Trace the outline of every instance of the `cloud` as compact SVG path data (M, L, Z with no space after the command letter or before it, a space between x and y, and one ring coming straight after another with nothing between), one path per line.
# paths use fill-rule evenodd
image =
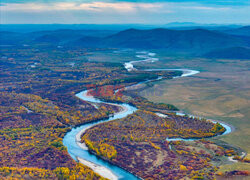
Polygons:
M129 23L164 24L170 22L179 21L183 22L188 21L203 23L249 23L250 21L249 13L250 9L250 5L241 6L223 5L223 3L232 3L232 1L226 0L218 0L212 1L218 3L208 3L213 0L199 0L195 1L181 0L139 0L135 1L129 0L105 0L55 0L25 0L15 0L7 1L13 3L6 3L6 0L2 0L1 7L1 22L4 23L81 23L97 24L102 23L122 23L120 24Z
M250 2L247 0L205 0L1 0L2 3L42 3L61 2L67 2L82 3L101 2L107 2L112 3L119 2L123 2L142 3L162 3L166 2L181 3L196 3L208 5L214 5L231 6L250 5Z
M227 6L227 5L231 6L248 5L250 4L250 2L247 0L237 0L237 3L236 0L117 0L115 1L119 1L136 2L165 2L182 3L196 3L208 5L218 5Z
M116 11L121 13L126 12L134 12L140 9L151 11L152 11L163 6L162 5L158 3L141 3L121 2L116 3L102 2L78 3L72 2L71 2L58 2L54 3L23 3L25 4L19 3L3 3L2 6L3 4L2 10L7 11L14 11L18 12L27 11L31 12L31 11L35 12L44 11L67 11L76 10L95 11L102 11L111 10Z
M187 6L189 5L185 6L183 6L180 8L187 9L201 10L208 11L221 11L230 10L233 8L229 7L218 7L204 6L191 5Z

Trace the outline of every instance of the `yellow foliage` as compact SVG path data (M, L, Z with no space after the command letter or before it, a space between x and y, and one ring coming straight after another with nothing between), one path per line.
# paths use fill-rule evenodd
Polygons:
M186 171L189 170L185 167L187 166L181 165L180 165L180 170L182 171Z

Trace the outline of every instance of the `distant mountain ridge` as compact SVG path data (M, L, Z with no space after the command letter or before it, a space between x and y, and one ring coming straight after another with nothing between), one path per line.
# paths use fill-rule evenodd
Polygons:
M147 49L162 49L166 51L174 52L178 53L179 52L189 53L193 55L203 55L216 50L223 49L233 48L237 47L248 48L250 47L250 37L245 35L249 31L249 26L233 29L230 30L236 32L241 32L242 36L237 33L235 35L228 32L210 30L202 29L202 28L186 30L179 30L160 28L141 30L133 28L118 32L114 31L103 31L99 30L95 31L62 29L51 31L39 31L28 33L0 32L1 44L15 44L19 45L24 44L48 44L52 46L56 46L60 45L67 46L72 48L83 47L108 48L122 48Z
M218 49L205 54L204 53L204 57L208 58L212 58L227 59L242 59L242 60L246 59L250 59L250 48L238 47L234 47L230 48Z
M225 30L224 32L229 34L236 35L246 36L250 36L250 26L246 26L242 27L234 29Z
M242 38L237 36L227 34L220 32L201 29L187 30L175 30L160 28L156 29L146 30L131 29L125 30L117 33L113 35L102 38L94 39L96 38L82 38L70 44L72 45L74 44L79 46L104 47L126 48L149 49L163 49L167 50L172 51L192 52L197 54L210 51L219 48L239 47L244 46L248 46L249 43Z
M245 45L244 41L238 38L218 32L201 29L187 30L172 30L160 28L159 29L145 30L141 30L131 29L124 31L118 33L105 38L103 43L110 46L123 47L127 48L158 49L183 50L199 50L203 51L204 50L213 49L224 46L225 47L238 46Z

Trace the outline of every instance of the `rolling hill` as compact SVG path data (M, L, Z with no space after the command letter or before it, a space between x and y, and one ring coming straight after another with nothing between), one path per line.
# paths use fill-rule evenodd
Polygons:
M233 29L231 29L223 31L225 33L231 34L234 35L246 36L250 36L250 26L244 26L239 28Z
M73 48L82 47L113 48L124 48L147 49L162 49L166 51L177 52L182 52L189 53L193 55L203 55L209 52L218 50L219 49L223 49L239 47L250 47L250 38L246 36L233 35L221 32L203 29L177 30L161 28L146 30L132 29L128 29L120 32L100 30L79 30L63 29L51 31L39 31L28 33L14 33L4 31L0 32L1 40L1 45L12 44L22 45L22 43L31 44L29 45L36 44L45 43L52 46L62 45L69 46Z
M223 47L226 48L228 47L243 46L247 44L245 41L240 38L218 32L201 29L189 30L179 30L159 29L145 30L129 29L107 37L102 39L102 45L112 47L134 48L147 49L163 49L181 51L206 51Z
M227 48L215 50L205 54L204 57L209 58L227 59L250 59L250 48L238 47L234 47L230 48Z

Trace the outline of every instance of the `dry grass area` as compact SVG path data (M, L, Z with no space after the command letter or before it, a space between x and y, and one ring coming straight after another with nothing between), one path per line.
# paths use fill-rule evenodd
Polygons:
M163 60L154 65L155 67L178 68L184 67L201 70L201 73L191 77L178 78L176 79L157 82L154 87L145 90L140 93L151 101L168 103L176 106L187 113L204 117L223 121L233 125L236 129L233 133L215 138L241 148L247 152L249 159L250 149L250 70L250 61L224 60L213 60L197 59L181 60L169 59L162 57ZM237 164L223 166L221 170L246 169L250 170L250 166L242 163L235 163ZM160 97L158 91L163 92Z
M176 106L187 113L204 117L223 121L233 125L236 129L233 133L215 138L241 148L247 152L247 158L250 158L250 74L250 61L248 60L243 61L237 60L220 60L198 59L183 58L183 56L176 57L174 58L163 52L159 52L155 51L160 61L152 63L139 64L145 68L187 68L201 71L201 73L194 76L156 82L154 86L141 92L141 95L147 98L151 101L168 103ZM130 61L131 59L136 60L134 52L110 53L93 54L89 56L89 60L98 61L103 60L107 61L118 62ZM249 165L242 163L237 163L232 165L228 165L221 167L222 171L233 169L250 169Z

